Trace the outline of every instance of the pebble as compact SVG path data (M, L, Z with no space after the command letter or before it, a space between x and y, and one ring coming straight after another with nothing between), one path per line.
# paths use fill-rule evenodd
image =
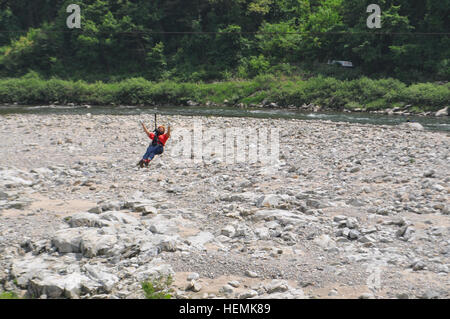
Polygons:
M198 273L192 273L188 275L187 280L188 281L194 281L199 279L200 277Z
M219 293L228 294L234 293L233 292L234 290L232 286L227 284L223 286L219 289Z
M245 275L251 278L255 278L259 277L258 273L257 273L253 271L247 270L245 273Z

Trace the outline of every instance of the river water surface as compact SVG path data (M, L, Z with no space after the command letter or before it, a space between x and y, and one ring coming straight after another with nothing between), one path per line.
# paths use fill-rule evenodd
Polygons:
M230 107L205 107L201 106L191 107L169 106L163 106L155 108L149 107L121 106L93 106L89 108L84 107L64 106L28 106L13 105L9 106L0 106L0 115L13 114L85 114L90 113L94 115L98 114L121 115L142 115L144 120L155 113L165 115L208 116L241 117L264 118L276 118L310 120L327 120L335 122L341 122L367 124L382 125L397 125L407 121L417 122L423 125L425 129L436 131L445 131L450 132L450 117L434 117L412 116L391 115L367 113L321 112L308 112L290 109L272 109L250 108L243 109Z

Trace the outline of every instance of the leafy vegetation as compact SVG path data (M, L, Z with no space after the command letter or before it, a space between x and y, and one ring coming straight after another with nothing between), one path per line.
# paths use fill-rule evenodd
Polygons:
M169 287L173 284L173 279L170 275L166 277L162 276L155 278L149 280L142 283L141 285L147 299L172 299L172 289Z
M450 98L450 84L425 83L408 85L393 78L375 80L364 77L352 80L341 80L331 77L312 77L306 80L296 77L291 77L282 79L268 75L258 76L249 80L208 83L176 82L168 80L160 82L154 82L141 78L132 78L116 83L73 81L56 79L44 80L35 73L31 73L19 79L0 79L0 101L7 103L32 104L46 104L58 102L62 104L73 103L79 104L108 105L120 104L131 105L187 105L189 100L204 104L210 102L222 105L235 105L241 103L250 106L267 102L274 102L281 106L300 106L311 103L335 110L360 108L374 110L395 107L407 107L415 111L437 110L447 105Z
M446 80L450 77L450 36L441 33L449 33L450 0L378 0L382 13L382 29L368 29L366 25L368 14L365 9L373 0L155 0L151 1L131 0L5 0L0 2L0 30L9 32L0 32L0 77L19 77L34 71L47 78L54 77L75 80L114 82L140 76L146 80L186 82L241 79L249 79L262 74L271 74L277 76L332 76L345 81L368 75L372 78L393 77L409 84L417 81ZM73 3L81 5L82 29L69 30L66 25L66 7ZM350 60L357 66L355 70L347 72L326 65L327 59ZM422 88L412 88L418 92Z
M1 292L0 295L0 300L3 299L19 299L18 295L16 293L12 292Z

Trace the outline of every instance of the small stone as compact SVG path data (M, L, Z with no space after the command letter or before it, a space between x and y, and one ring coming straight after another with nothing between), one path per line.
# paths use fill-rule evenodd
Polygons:
M332 289L328 294L328 296L337 296L338 295L338 291L334 289Z
M170 252L174 252L177 251L177 242L173 240L165 240L167 241L162 241L159 245L160 251Z
M353 167L350 171L350 173L355 173L359 171L360 171L360 167Z
M142 207L141 212L142 212L142 216L146 216L152 214L152 215L156 215L158 212L156 208L155 207L146 205L147 206Z
M95 207L94 207L88 210L89 213L98 214L100 214L104 211L100 208L102 207L97 206Z
M195 280L194 281L199 279L200 278L199 274L194 272L194 273L189 274L187 278L187 281L191 281Z
M265 287L268 294L270 294L278 292L285 292L290 289L289 288L286 281L284 280L274 280L266 286Z
M427 178L430 178L434 177L435 173L435 171L434 170L431 170L427 171L422 175Z
M350 230L348 234L348 238L353 240L355 239L359 239L357 238L361 235L360 234L358 231L354 230Z
M365 235L361 237L357 240L360 242L365 243L374 243L375 241L372 237L368 235Z
M322 234L322 235L314 239L314 242L324 249L324 250L328 250L333 248L336 247L335 241L331 239L330 236L326 235L327 234Z
M449 267L446 265L439 265L437 271L441 273L449 273Z
M347 216L341 215L337 215L333 217L333 221L336 222L340 223L339 222L345 221L347 220Z
M395 225L402 226L404 226L406 224L406 220L402 217L398 217L394 219L393 219L391 223Z
M348 218L346 222L346 226L350 229L356 228L357 226L357 220L354 218Z
M249 270L248 269L245 273L245 275L251 278L257 278L260 276L257 273Z
M194 280L192 280L189 284L186 290L188 291L190 290L194 292L198 292L201 291L202 287L202 285L196 281Z
M426 265L424 262L420 261L415 261L411 266L414 271L417 271L425 269Z
M230 238L231 238L235 235L236 231L234 227L231 225L229 225L225 227L221 230L221 234Z
M246 299L253 298L258 296L258 292L255 290L249 290L247 291L246 291L238 295L238 299Z
M219 293L229 294L233 293L234 290L233 287L227 284L225 285L220 288Z
M415 230L413 227L407 226L403 226L396 232L396 236L405 241L406 241L410 240L415 232Z

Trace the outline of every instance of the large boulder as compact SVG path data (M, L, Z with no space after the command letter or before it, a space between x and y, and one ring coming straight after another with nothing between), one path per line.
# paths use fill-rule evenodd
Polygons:
M109 234L103 234L99 233L96 229L90 229L83 232L80 243L80 250L83 256L90 258L102 255L106 256L110 256L114 255L115 247L116 242L117 244L117 236Z
M50 263L45 260L43 256L34 256L30 253L22 257L17 259L13 260L11 266L11 275L16 281L18 286L23 289L26 289L28 285L28 281L33 278L44 272L48 268Z
M90 258L101 255L109 256L114 255L113 250L117 241L117 236L107 232L103 232L99 229L95 228L84 228L81 227L75 228L64 229L57 232L56 233L52 240L52 245L61 253L81 253L86 257Z
M138 268L133 276L140 282L145 281L151 279L156 279L161 277L165 277L172 276L175 274L173 270L170 265L165 263L159 258L154 258L151 262L144 265Z
M400 127L407 129L420 130L424 130L424 128L420 123L412 122L408 122L400 124Z
M82 287L84 283L90 281L87 277L79 273L74 273L64 276L53 273L45 272L39 276L29 280L28 290L29 294L33 297L38 297L45 294L48 298L76 298L80 295Z
M317 221L317 217L304 215L291 212L292 211L280 210L260 210L255 213L252 217L256 222L263 221L278 221L282 225L287 225L292 224L294 225L302 223L306 223L310 222Z
M438 117L448 116L448 106L446 107L445 108L440 110L435 113L435 116Z
M14 188L28 186L33 186L36 182L33 175L21 170L15 169L0 169L0 186L3 186L7 188Z
M76 298L83 293L82 290L85 285L90 285L91 280L86 276L81 273L79 266L74 255L65 255L61 257L53 257L46 255L33 256L30 252L13 261L11 267L11 275L15 280L18 286L23 289L27 289L30 296L37 298L44 294L49 298Z
M336 247L336 244L334 240L329 236L325 234L323 234L313 240L318 245L325 250L328 250L333 248Z
M128 214L122 212L114 211L109 211L99 215L100 219L108 221L115 223L128 224L136 225L140 224L140 221L134 217Z
M83 268L89 278L98 283L95 293L110 293L115 285L118 283L119 279L116 275L112 274L109 270L101 266L96 265L92 265L86 264Z
M83 229L79 228L71 228L69 229L63 229L56 232L52 239L52 245L56 248L58 252L63 253L80 253L81 249L80 247Z

